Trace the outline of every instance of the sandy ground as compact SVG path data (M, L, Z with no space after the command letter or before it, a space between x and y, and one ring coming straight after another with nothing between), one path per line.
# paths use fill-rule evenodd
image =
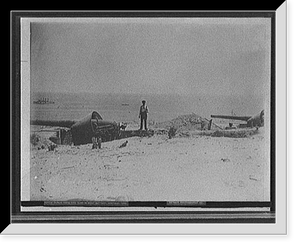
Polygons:
M261 128L258 134L245 138L235 138L200 136L195 134L188 137L175 137L169 140L167 135L155 135L151 137L135 137L103 143L101 149L91 149L92 144L77 146L60 145L53 151L32 147L31 154L30 183L30 200L76 200L159 201L269 201L270 187L269 165L266 158L263 128ZM128 143L126 147L119 148L127 139Z

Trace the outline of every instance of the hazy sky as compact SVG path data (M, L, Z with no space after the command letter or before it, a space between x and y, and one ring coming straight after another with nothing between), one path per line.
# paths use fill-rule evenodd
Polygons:
M31 23L31 91L64 92L126 93L166 93L203 94L261 94L270 86L270 63L271 31L269 18L162 18L140 19L136 18L118 19L101 18L103 19L56 19L52 21L45 19Z

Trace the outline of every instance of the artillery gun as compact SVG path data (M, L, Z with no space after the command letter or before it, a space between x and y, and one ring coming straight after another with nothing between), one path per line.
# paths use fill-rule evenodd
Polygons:
M264 126L264 111L263 109L260 113L254 116L237 116L219 115L211 115L211 118L219 118L224 119L237 120L244 121L247 123L245 124L240 124L239 127L260 127Z
M101 137L102 142L110 141L123 138L135 136L146 136L153 135L153 132L151 130L145 131L133 130L129 131L125 131L126 124L119 123L112 121L103 120L99 113L94 111L78 121L68 120L54 121L56 120L33 120L29 123L32 125L39 125L46 126L59 127L64 128L58 136L63 140L67 133L71 135L71 140L74 145L78 145L87 144L92 142L93 137ZM58 143L63 144L63 142L61 141Z

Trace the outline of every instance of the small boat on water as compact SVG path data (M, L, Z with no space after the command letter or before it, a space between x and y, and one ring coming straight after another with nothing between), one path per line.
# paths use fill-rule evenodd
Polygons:
M33 101L34 104L54 104L55 102L54 101L50 101L49 98L43 98Z
M129 106L129 104L127 103L122 103L122 106Z

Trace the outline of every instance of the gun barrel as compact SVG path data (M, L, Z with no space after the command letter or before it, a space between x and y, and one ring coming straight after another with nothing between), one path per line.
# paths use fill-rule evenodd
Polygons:
M250 116L235 116L219 115L211 115L211 118L216 118L229 119L234 120L247 121L252 117Z
M54 120L31 120L30 123L32 125L37 125L48 126L52 126L65 127L70 128L74 123L75 125L76 121L68 120L62 120L58 121Z

